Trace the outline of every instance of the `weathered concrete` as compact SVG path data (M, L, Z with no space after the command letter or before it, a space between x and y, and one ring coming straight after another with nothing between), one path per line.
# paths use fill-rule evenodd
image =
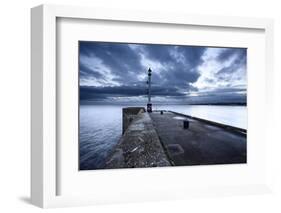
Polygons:
M122 125L122 133L123 135L130 124L136 117L139 114L145 112L145 108L143 107L126 107L128 108L123 108L122 111L122 118L123 116Z
M197 165L218 164L241 163L246 163L246 134L241 129L219 124L217 126L215 122L204 121L203 119L197 119L190 117L188 118L177 113L169 112L164 112L162 116L160 112L154 112L149 114L157 133L172 164L177 165ZM183 129L183 120L189 119L189 129Z
M112 154L107 161L105 168L130 168L153 167L169 166L171 165L167 157L161 144L158 136L153 126L150 116L145 112L134 114L129 124L117 146ZM125 120L130 120L128 116ZM127 112L126 110L122 113Z

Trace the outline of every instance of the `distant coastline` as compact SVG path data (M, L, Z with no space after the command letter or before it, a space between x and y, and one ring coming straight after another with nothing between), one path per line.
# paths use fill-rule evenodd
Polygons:
M242 102L240 103L203 103L189 104L187 105L207 105L222 106L247 106L247 103L242 103Z
M243 102L231 102L227 103L221 102L218 102L214 103L171 103L155 103L152 105L189 105L193 106L197 105L214 106L247 106L247 103ZM84 101L80 101L80 105L109 105L130 106L146 106L146 103L114 103L100 102Z

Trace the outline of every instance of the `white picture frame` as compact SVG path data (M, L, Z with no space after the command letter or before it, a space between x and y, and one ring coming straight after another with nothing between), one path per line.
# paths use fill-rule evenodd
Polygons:
M171 185L164 190L153 189L147 194L130 191L124 191L122 196L115 193L101 196L97 194L93 196L87 194L78 196L68 195L58 195L58 176L60 167L58 165L57 159L59 158L57 150L57 91L58 83L56 74L57 66L57 21L59 18L97 20L143 23L152 23L156 25L179 26L199 26L209 28L224 28L228 30L241 29L249 29L260 30L264 32L265 52L264 64L265 86L263 90L266 100L265 109L270 113L265 116L264 126L265 130L263 134L263 145L269 146L270 142L272 114L273 102L273 98L271 92L273 88L273 21L269 19L243 18L237 17L223 17L166 13L155 13L144 11L129 11L68 6L42 5L31 9L31 54L32 58L31 69L31 95L32 99L31 108L31 203L44 208L53 207L85 205L100 203L126 202L131 201L135 202L145 200L158 200L173 199L198 196L244 194L262 193L270 191L270 166L267 161L259 172L263 173L265 178L258 183L253 184L227 185L205 187L200 187L199 183L194 183L195 188L184 188L180 189ZM139 170L137 174L153 175L153 170L147 171ZM260 154L265 158L266 153L265 151Z

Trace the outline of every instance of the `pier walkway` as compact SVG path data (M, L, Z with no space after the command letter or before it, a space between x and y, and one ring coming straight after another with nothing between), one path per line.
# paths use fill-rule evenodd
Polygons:
M170 162L162 146L158 136L152 124L151 118L147 112L142 112L142 109L132 108L128 108L123 110L123 136L120 140L115 149L115 150L107 161L106 166L107 169L114 168L133 168L152 167L156 167L171 166Z
M166 111L162 114L159 112L155 111L149 114L152 120L155 129L167 155L172 165L180 166L181 165L200 165L219 164L242 163L246 163L246 135L237 128L228 127L223 125L217 125L214 123L200 119L193 118L175 113ZM189 129L183 129L183 120L187 119L189 120Z

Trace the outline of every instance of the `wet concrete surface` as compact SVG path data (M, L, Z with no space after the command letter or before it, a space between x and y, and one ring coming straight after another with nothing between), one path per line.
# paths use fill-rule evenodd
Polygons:
M177 166L186 165L200 165L223 164L246 163L247 160L246 155L247 148L246 141L246 134L242 134L230 128L226 128L195 119L181 116L172 112L165 112L162 114L159 112L154 112L149 114L152 120L155 129L167 155L171 163L172 164ZM187 118L189 122L189 129L183 129L183 120L186 120Z

